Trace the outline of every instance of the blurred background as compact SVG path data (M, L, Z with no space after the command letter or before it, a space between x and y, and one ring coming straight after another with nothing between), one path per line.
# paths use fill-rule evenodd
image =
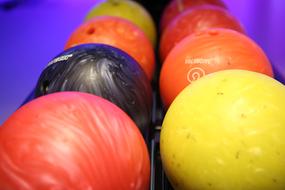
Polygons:
M81 24L88 11L92 6L101 1L91 0L0 0L0 82L0 124L21 105L36 84L38 78L41 72L49 61L63 50L64 45L69 36L74 29ZM244 26L249 36L261 46L271 60L278 74L285 76L285 36L285 27L284 23L285 19L285 0L224 0L232 14L236 16ZM168 1L166 0L140 0L139 2L145 5L151 12L157 23L163 8Z

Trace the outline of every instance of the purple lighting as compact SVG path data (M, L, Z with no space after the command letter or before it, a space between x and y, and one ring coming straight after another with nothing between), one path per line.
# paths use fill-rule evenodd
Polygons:
M83 20L88 10L99 1L93 0L18 0L20 3L14 9L6 10L0 9L0 75L1 79L0 108L0 125L10 115L16 110L32 90L41 72L48 62L62 51L65 43L71 33ZM285 81L285 58L284 53L285 45L285 27L284 23L285 19L285 0L224 0L230 10L243 24L249 36L263 48L274 65L278 79ZM1 4L8 0L0 0Z

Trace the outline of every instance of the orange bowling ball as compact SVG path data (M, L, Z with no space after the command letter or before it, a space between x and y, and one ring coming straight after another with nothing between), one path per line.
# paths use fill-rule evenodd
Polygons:
M221 8L217 6L209 5L202 6L198 6L192 9L186 10L174 19L173 20L164 31L160 43L160 54L161 60L164 60L173 47L183 39L189 35L199 31L205 30L209 28L226 28L235 30L239 32L244 33L244 29L236 18L231 15L226 9Z
M185 10L191 7L208 4L213 5L219 6L225 8L227 8L226 7L225 3L221 0L172 0L166 7L163 12L161 20L160 27L161 31L163 31L172 20L181 13Z
M177 95L188 85L194 81L210 73L222 70L233 69L249 70L265 74L272 77L273 73L271 65L267 57L261 48L253 41L251 39L240 33L229 29L217 29L213 28L200 32L194 34L187 37L174 47L167 57L162 67L160 78L160 93L164 104L166 108L170 105Z
M118 48L124 51L134 58L140 65L144 71L150 81L152 78L154 73L155 65L155 57L153 47L151 43L142 31L136 26L130 22L124 19L116 17L108 16L100 16L88 21L84 23L75 30L70 37L65 45L65 49L81 44L90 43L100 43L110 45Z

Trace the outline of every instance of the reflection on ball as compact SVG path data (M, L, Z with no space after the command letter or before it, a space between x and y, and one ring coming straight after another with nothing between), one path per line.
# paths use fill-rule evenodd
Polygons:
M65 49L73 47L80 44L93 43L100 43L105 44L116 47L124 51L134 58L140 65L146 74L149 80L151 81L154 73L155 65L155 59L153 47L151 43L142 31L137 27L133 24L127 20L121 18L109 16L100 16L102 17L97 17L80 25L72 34L68 40L66 44Z
M203 5L205 6L200 6L190 9L186 10L174 19L164 31L161 38L160 43L160 57L163 61L169 53L175 46L177 44L186 37L196 32L199 32L211 28L225 28L234 30L239 32L244 33L244 30L239 21L234 17L230 13L230 12L224 9L217 6Z
M246 36L238 32L229 29L213 28L200 32L198 32L185 38L172 49L163 63L160 75L160 93L165 107L168 107L177 95L190 83L206 75L217 71L231 69L241 69L253 71L273 76L272 67L266 55L260 47L256 43ZM194 71L194 75L189 74L193 70L199 70L199 75Z
M166 173L175 189L180 190L198 189L209 190L213 189L218 190L285 190L285 111L285 87L275 80L263 74L242 70L228 70L214 73L201 78L185 88L177 97L170 107L163 121L160 144L162 160Z
M53 189L62 190L112 190L116 189L121 190L147 190L149 186L150 163L146 145L138 129L130 118L121 110L113 104L99 97L93 95L77 92L63 92L41 97L25 105L13 114L3 125L0 129L0 190L49 190Z
M46 69L42 72L37 84L35 91L36 97L60 91L78 91L91 93L109 100L114 103L126 112L136 123L144 135L148 134L150 126L151 117L152 99L151 86L142 69L134 59L121 50L108 45L98 44L84 44L69 49L56 56L49 64Z

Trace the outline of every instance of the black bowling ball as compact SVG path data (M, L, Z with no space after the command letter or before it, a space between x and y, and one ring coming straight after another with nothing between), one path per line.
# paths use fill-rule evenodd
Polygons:
M35 89L35 96L38 97L44 95L61 91L78 91L90 93L100 96L114 103L128 114L135 122L145 136L149 133L149 129L151 120L152 100L152 95L151 86L143 71L137 62L131 57L123 51L108 45L98 44L86 44L74 47L65 51L53 59L44 70L41 74Z

